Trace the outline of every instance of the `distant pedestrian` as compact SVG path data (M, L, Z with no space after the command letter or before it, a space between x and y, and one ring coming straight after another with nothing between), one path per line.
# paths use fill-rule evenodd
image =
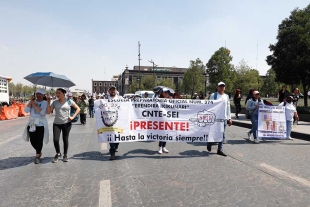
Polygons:
M47 112L48 115L54 108L55 110L55 117L53 125L53 137L54 145L56 152L56 154L53 160L53 163L56 163L61 157L60 147L59 143L60 137L62 131L62 135L64 144L64 151L63 160L64 162L68 162L67 151L68 153L69 141L69 135L71 128L72 124L71 121L79 114L80 110L80 109L74 101L69 99L66 99L65 95L67 90L60 88L59 87L56 91L56 95L58 99L59 100L55 100L51 105L49 101L48 103ZM75 108L76 110L73 116L70 116L70 113L71 107Z
M300 92L298 88L294 88L292 91L292 95L293 99L292 102L295 106L297 108L298 107L298 103L300 96Z
M43 140L45 144L47 144L49 140L49 133L48 124L46 116L47 101L43 100L44 94L45 96L45 90L41 88L38 88L35 94L35 98L33 95L24 110L27 113L31 112L30 113L30 117L26 127L23 134L23 139L28 141L30 139L31 144L36 151L36 154L34 162L35 164L39 164L40 163L40 159L42 155L43 142Z
M203 100L204 98L204 96L201 90L199 93L199 99Z
M253 133L254 141L255 143L259 143L259 138L257 137L258 119L258 110L259 106L264 105L263 99L262 101L260 98L260 96L259 91L255 91L253 92L253 96L252 98L248 100L246 107L247 111L248 109L250 114L251 114L251 118L252 128L251 130L247 132L248 138L249 140L251 137L251 133Z
M146 93L145 91L144 98L148 98L149 95L147 91Z
M86 100L86 96L84 94L81 96L81 100L78 103L78 105L80 109L80 121L82 125L85 125L86 123L87 107L88 109L89 104Z
M90 118L94 118L94 100L92 95L88 101L89 107L89 112Z
M286 138L292 140L294 139L290 137L292 129L293 122L293 118L294 116L297 122L299 119L296 108L292 103L293 99L293 96L287 96L286 99L286 101L279 104L279 106L283 106L285 107L286 125Z
M247 96L245 101L245 105L246 105L248 100L254 97L253 96L254 89L250 89Z
M233 101L234 101L236 111L235 115L237 119L239 118L238 115L241 111L241 90L239 89L237 89L235 93Z
M285 89L288 87L285 85L284 84L278 94L278 100L281 104L284 100L285 102L285 98L290 95L289 91Z
M192 97L191 99L198 99L199 98L196 92L195 92Z
M230 101L229 96L225 93L225 89L226 85L224 82L219 82L217 86L217 92L212 93L209 99L212 100L221 100L226 103L225 112L224 127L223 138L222 142L220 142L218 143L218 147L217 154L223 156L227 156L223 151L223 142L225 142L226 136L227 135L225 135L227 123L230 127L232 124L231 116ZM212 149L212 143L207 142L207 150L210 152Z
M165 153L169 153L169 152L166 147L166 142L160 141L159 144L159 148L158 153L161 154L164 152ZM170 98L170 90L166 88L164 88L163 87L162 92L160 96L160 98Z

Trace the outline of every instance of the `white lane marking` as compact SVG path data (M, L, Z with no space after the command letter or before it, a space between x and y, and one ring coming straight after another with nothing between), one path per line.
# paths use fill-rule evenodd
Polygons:
M6 143L19 137L21 138L21 135L16 135L18 136L15 136L7 140L6 140L1 143L0 144L1 145Z
M99 198L99 207L112 207L111 193L110 188L110 180L104 180L100 181Z
M107 143L100 143L100 146L101 150L107 150Z
M261 163L260 166L264 167L281 175L296 181L300 183L309 187L310 187L310 181L307 180L303 178L297 176L276 168L267 164L263 163Z

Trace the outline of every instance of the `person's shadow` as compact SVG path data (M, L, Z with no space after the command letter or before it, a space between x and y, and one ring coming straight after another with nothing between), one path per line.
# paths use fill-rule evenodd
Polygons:
M11 157L1 160L0 161L0 170L3 170L15 168L25 166L32 163L33 165L34 163L34 156L30 157ZM40 164L44 164L52 162L52 157L42 157L41 160Z

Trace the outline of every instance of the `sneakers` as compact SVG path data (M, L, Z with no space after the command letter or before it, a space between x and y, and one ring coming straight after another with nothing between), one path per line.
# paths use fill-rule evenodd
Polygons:
M218 149L217 154L225 157L227 156L223 151L219 150Z
M211 144L207 144L207 149L209 153L212 149L212 145Z
M115 148L115 152L118 152L118 148L119 147Z
M164 153L169 153L169 152L164 146L162 150Z
M247 135L248 137L246 138L251 139L251 134L249 130L247 133Z
M255 140L254 138L254 143L257 144L261 143L260 142L258 138L256 138Z
M40 157L35 157L34 163L37 164L41 163L40 162Z
M291 137L286 138L289 140L295 140Z
M61 152L60 154L56 154L54 158L53 159L53 163L57 163L61 157Z
M63 158L63 162L68 162L69 161L67 155L64 155Z
M159 147L158 154L162 154L163 153L162 148L163 147Z

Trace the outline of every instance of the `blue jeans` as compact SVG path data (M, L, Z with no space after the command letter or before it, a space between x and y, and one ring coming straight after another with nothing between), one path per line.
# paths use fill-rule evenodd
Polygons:
M93 117L94 115L94 106L89 106L89 111L90 117Z
M292 121L286 121L286 137L289 138L292 130Z
M227 120L224 120L224 127L223 136L223 140L224 141L218 143L218 151L222 151L223 146L223 142L225 142L226 137L225 132L226 132Z
M254 139L258 138L257 137L258 120L258 115L254 114L252 114L251 118L252 128L251 130L253 134Z

